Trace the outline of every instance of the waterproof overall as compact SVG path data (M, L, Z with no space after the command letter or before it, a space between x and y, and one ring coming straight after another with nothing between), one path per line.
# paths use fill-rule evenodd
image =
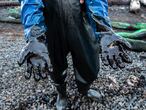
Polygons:
M22 12L21 10L22 23L24 26L24 31L26 40L30 37L29 33L31 29L31 27L35 25L41 27L42 31L42 32L46 32L48 45L48 48L52 65L53 65L53 72L51 75L51 77L56 84L63 84L66 76L67 75L63 72L66 70L67 66L67 61L66 57L69 52L71 53L73 60L73 64L75 72L76 80L79 91L83 93L87 91L90 85L97 77L97 76L99 69L99 45L96 40L95 34L96 30L96 26L95 22L91 19L91 14L94 14L98 16L103 22L105 24L110 27L110 24L108 18L108 9L107 0L85 0L85 3L86 15L88 23L85 23L85 20L83 20L83 15L81 11L81 6L79 2L79 0L20 0L21 4L21 6ZM90 26L91 24L92 28Z
M98 56L99 51L98 50L99 48L93 33L92 29L87 30L87 26L90 28L92 28L87 24L84 22L83 17L81 10L81 6L79 2L79 0L50 0L46 1L44 0L45 7L44 10L45 23L47 27L47 32L48 46L51 62L52 63L54 72L51 75L51 77L56 84L63 84L65 79L66 74L63 72L66 70L67 66L67 61L66 57L69 52L71 53L73 61L73 64L75 71L76 80L79 91L83 93L85 91L87 91L83 89L88 89L89 85L97 78L97 76L99 69L99 60Z

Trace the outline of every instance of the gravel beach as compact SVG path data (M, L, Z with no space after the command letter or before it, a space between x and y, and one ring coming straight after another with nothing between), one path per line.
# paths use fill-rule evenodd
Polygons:
M26 80L23 74L26 72L26 66L19 67L17 63L19 53L22 48L25 44L24 38L22 37L23 33L23 29L21 25L17 24L0 23L0 110L55 110L55 106L56 98L57 94L52 82L49 77L47 79L36 82L32 77L30 80ZM68 75L66 79L67 83L68 106L68 110L146 110L146 59L140 57L143 53L128 52L133 59L133 63L131 65L127 65L125 69L119 70L114 70L109 67L103 66L101 62L101 67L100 71L98 75L98 79L93 83L92 87L103 92L105 96L104 100L100 102L96 102L81 96L78 92L74 81L74 77L72 63L72 59L70 53L68 56L68 64L69 66L67 70ZM113 20L122 19L118 13L129 9L127 8L119 8L119 10L113 7L109 9L111 11L110 16ZM134 85L130 85L129 81L132 76ZM133 22L140 20L144 22L144 19L139 19L137 16ZM124 20L127 21L129 16L136 16L131 14ZM123 17L127 16L122 13ZM117 16L117 18L114 17Z

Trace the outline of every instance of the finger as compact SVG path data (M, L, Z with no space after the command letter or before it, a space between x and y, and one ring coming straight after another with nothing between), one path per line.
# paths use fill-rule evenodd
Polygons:
M19 66L21 66L26 60L29 56L29 52L30 52L28 48L26 47L28 46L24 47L20 53L20 55L18 61Z
M120 55L123 61L127 63L132 63L132 59L131 58L129 54L128 56L126 49L125 51L123 47L119 48L121 49L121 51Z
M40 74L42 78L42 79L46 79L48 74L48 69L44 68L42 70L41 68L41 73Z
M123 52L123 53L120 54L121 57L124 62L128 63L132 63L132 59L131 58L128 54Z
M115 60L117 65L118 65L118 67L122 69L123 67L124 69L125 65L122 60L120 56L115 56Z
M47 66L43 61L40 66L41 66L40 69L40 76L43 78L41 79L46 79L47 78L48 72L49 71Z
M117 66L115 61L114 56L110 55L108 57L109 64L113 69L117 69Z
M24 75L26 80L27 79L30 79L32 74L32 65L31 64L27 62L27 71Z
M35 81L39 81L41 79L40 76L40 71L39 67L34 66L32 70L33 70L33 73Z
M120 38L116 41L118 42L123 46L129 49L133 48L132 47L130 43L125 39L124 38Z
M101 59L104 65L107 66L109 65L109 63L106 55L104 55L104 52L101 56Z
M34 79L37 81L41 79L39 78L43 78L43 79L47 78L47 72L46 74L47 70L45 72L45 68L47 68L47 65L45 61L39 57L34 57L30 59L32 63L35 67L36 69L35 68L36 72L35 70L36 73L34 73Z
M49 56L49 54L45 53L41 54L40 55L46 63L48 68L51 66L51 62Z
M53 73L53 71L54 71L52 66L51 66L48 68L49 72L48 70L49 74Z

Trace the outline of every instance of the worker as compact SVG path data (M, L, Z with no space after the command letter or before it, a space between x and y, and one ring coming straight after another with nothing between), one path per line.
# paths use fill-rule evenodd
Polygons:
M125 51L132 46L129 43L121 38L121 37L116 35L112 29L108 15L108 5L107 0L20 0L21 6L21 16L22 22L24 29L26 44L20 53L20 56L18 62L20 66L25 62L27 63L27 72L30 74L34 73L42 77L46 74L50 74L51 79L53 80L57 90L58 94L57 98L56 105L57 110L63 110L67 107L66 84L65 78L67 74L66 70L68 66L66 57L68 53L71 53L72 57L75 77L78 90L82 95L92 99L98 101L102 100L103 96L100 91L95 90L90 88L90 86L94 80L96 80L100 68L99 63L99 53L101 50L102 59L103 63L110 66L115 69L120 68L124 68L126 63L131 63L131 60L129 56Z

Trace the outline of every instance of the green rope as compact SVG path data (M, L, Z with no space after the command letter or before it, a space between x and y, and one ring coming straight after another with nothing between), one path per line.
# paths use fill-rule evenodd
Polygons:
M146 39L146 29L142 29L132 32L118 32L115 34L117 34L125 38L136 39Z
M122 22L112 22L112 27L118 29L131 30L137 30L142 29L146 29L146 23L139 23L133 24Z

